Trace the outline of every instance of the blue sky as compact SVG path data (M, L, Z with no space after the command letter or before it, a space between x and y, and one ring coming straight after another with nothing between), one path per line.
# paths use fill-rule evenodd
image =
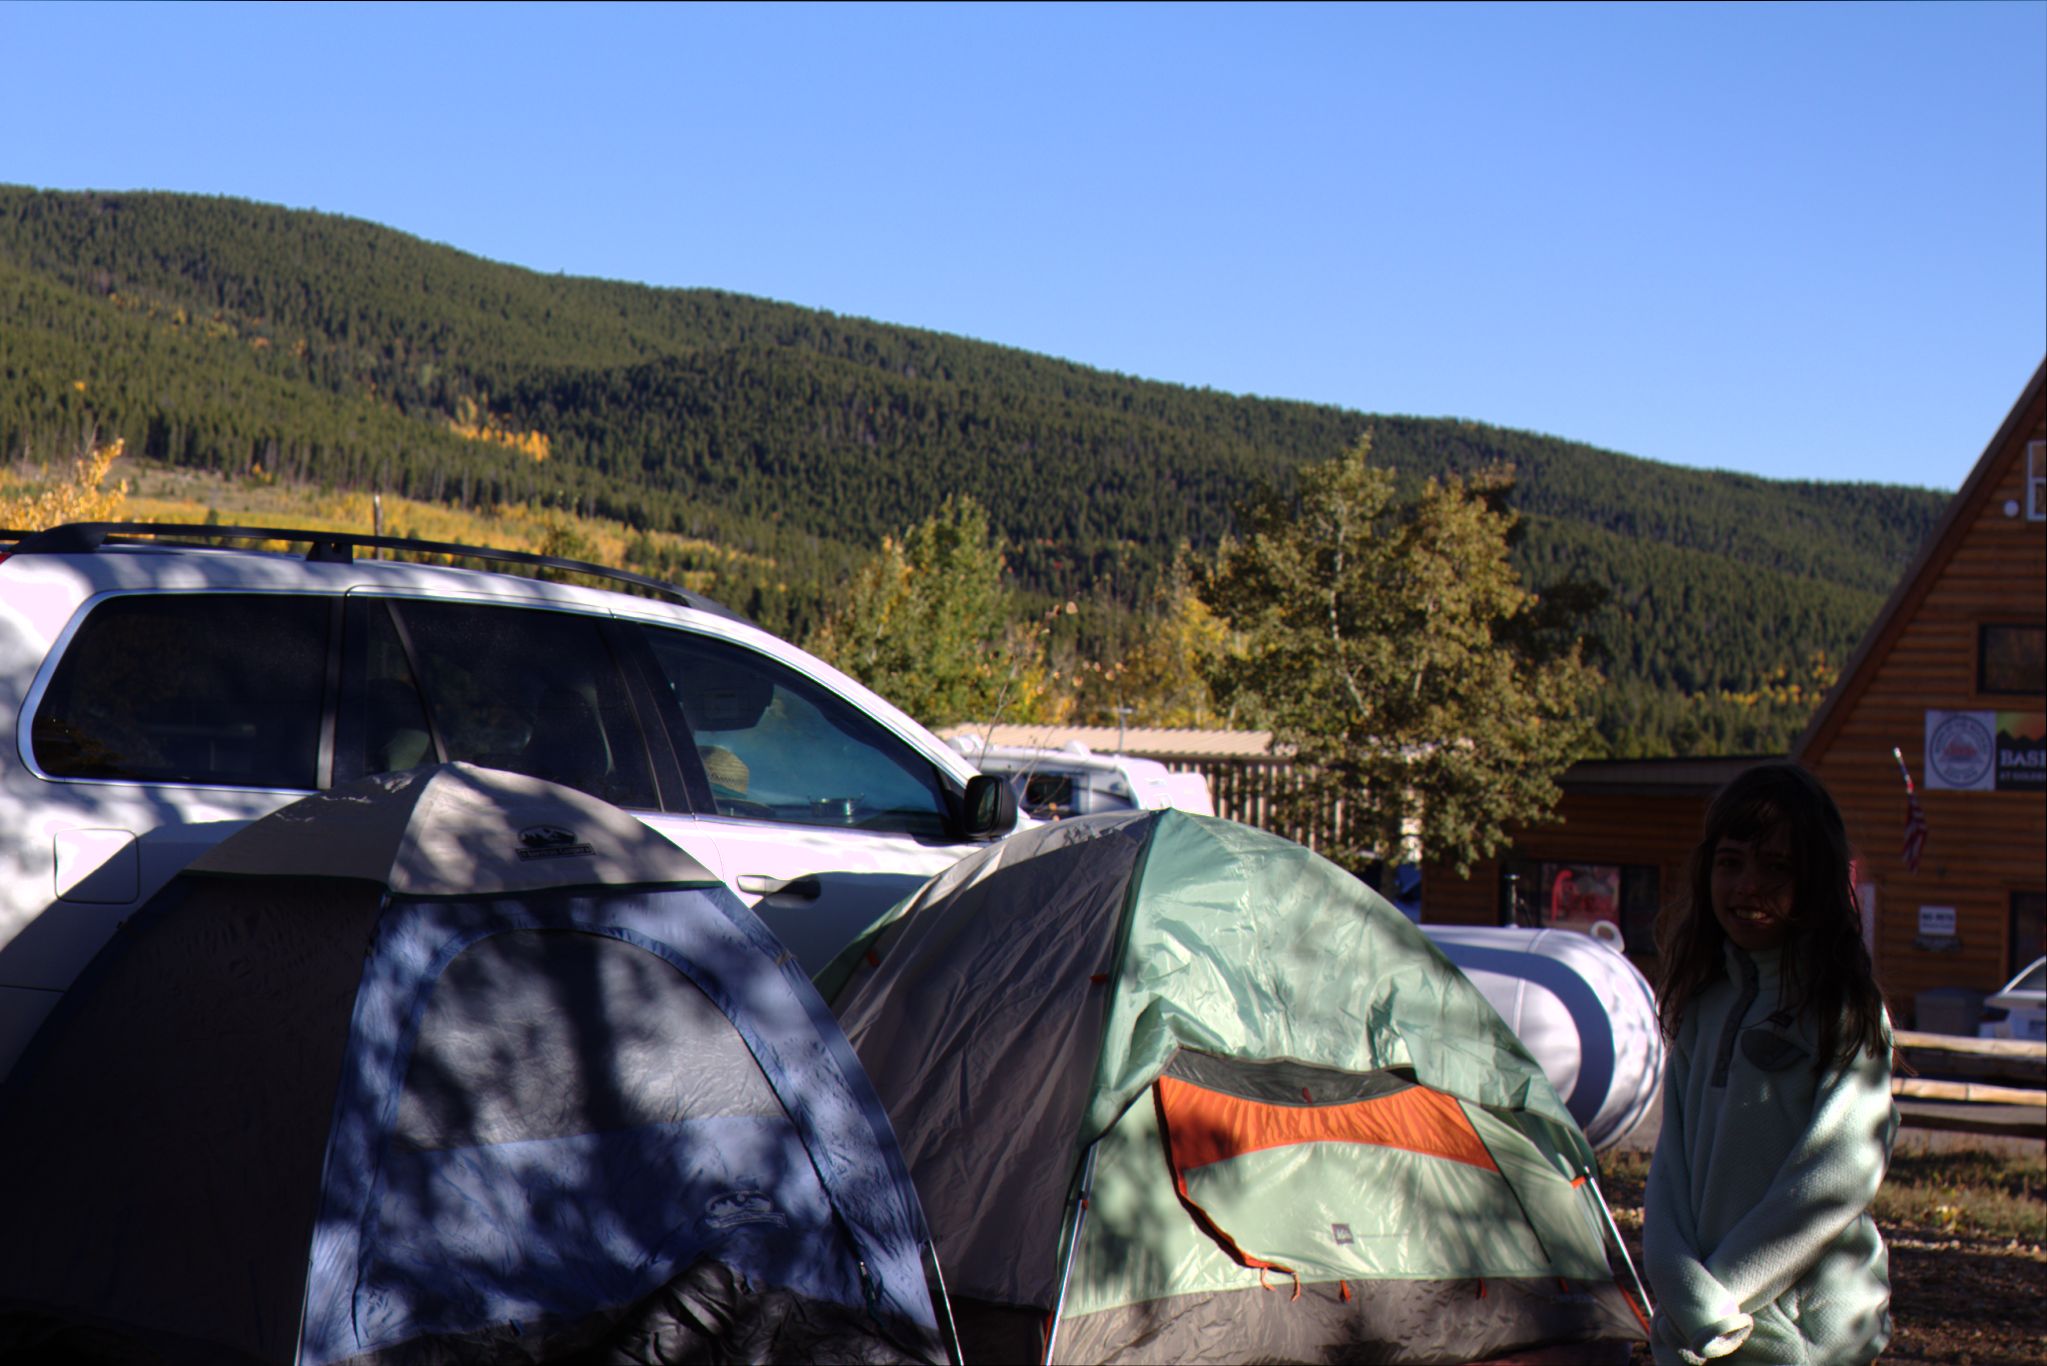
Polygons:
M2047 350L2047 3L1831 5L720 6L27 4L0 0L0 181L52 188L163 189L220 194L347 214L536 270L727 290L970 336L1181 384L1539 430L1662 461L1777 475L1957 487Z

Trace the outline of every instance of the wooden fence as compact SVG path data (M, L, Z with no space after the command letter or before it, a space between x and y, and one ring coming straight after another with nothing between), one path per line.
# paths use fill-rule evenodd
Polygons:
M1274 833L1321 852L1345 830L1346 808L1341 801L1305 822L1289 818L1284 801L1303 786L1298 767L1289 760L1249 758L1202 759L1160 758L1169 770L1200 773L1207 780L1218 816Z
M2047 1058L2047 1044L2014 1040L1992 1040L1899 1030L1894 1036L1903 1060L1918 1074L1894 1076L1892 1091L1900 1101L1923 1103L1905 1108L1903 1118L1907 1126L2047 1139Z

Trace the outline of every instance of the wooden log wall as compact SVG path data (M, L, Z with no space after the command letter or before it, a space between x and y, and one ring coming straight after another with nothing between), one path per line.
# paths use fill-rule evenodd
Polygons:
M1547 862L1575 862L1656 867L1660 902L1666 910L1682 897L1686 863L1701 828L1708 796L1700 793L1591 792L1573 791L1567 780L1556 822L1510 831L1513 853L1524 866ZM1423 873L1423 917L1429 923L1490 925L1499 923L1501 858L1494 858L1475 866L1469 878L1459 878L1449 867L1425 862Z
M2018 968L2008 934L2013 893L2047 891L2047 794L2036 792L1926 790L1925 720L1928 709L2043 712L2047 697L1984 693L1978 685L1978 630L1984 624L2042 625L2047 619L2047 523L2027 518L2027 442L2047 438L2047 418L2036 393L2030 413L2011 426L2004 450L1985 456L1995 462L1915 585L1871 644L1825 728L1803 756L1839 801L1877 903L1877 967L1896 1015L1909 1020L1917 993L1947 986L1993 992ZM1930 831L1918 870L1907 870L1900 855L1907 804L1892 747L1900 747L1917 783ZM1953 907L1960 943L1940 950L1919 942L1920 907Z

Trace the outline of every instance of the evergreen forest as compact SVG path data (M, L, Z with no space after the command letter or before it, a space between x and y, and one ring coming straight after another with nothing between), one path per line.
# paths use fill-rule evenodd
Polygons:
M1144 635L1148 605L1183 547L1209 554L1252 498L1286 491L1302 463L1331 459L1369 432L1375 459L1408 482L1511 464L1521 525L1514 553L1525 582L1580 606L1608 680L1594 706L1604 752L1631 755L1782 752L1946 506L1946 494L1898 486L1780 481L1684 468L1473 421L1379 415L1140 380L998 345L705 289L674 289L534 273L350 218L229 199L158 193L48 192L0 185L0 460L26 475L117 437L134 457L236 480L262 480L325 494L379 492L476 512L528 504L653 532L625 543L627 566L697 584L781 634L802 638L874 548L964 493L986 509L1016 584L1033 603L1080 603L1066 647L1083 658L1112 659Z

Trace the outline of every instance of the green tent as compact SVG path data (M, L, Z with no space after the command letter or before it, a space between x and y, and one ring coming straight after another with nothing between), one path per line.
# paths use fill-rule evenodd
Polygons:
M818 976L888 1109L934 1232L968 1360L1109 1362L1587 1360L1645 1337L1638 1282L1624 1292L1607 1252L1618 1245L1592 1179L1593 1153L1537 1066L1477 991L1389 902L1303 847L1245 826L1171 810L1116 813L1028 829L942 873Z

